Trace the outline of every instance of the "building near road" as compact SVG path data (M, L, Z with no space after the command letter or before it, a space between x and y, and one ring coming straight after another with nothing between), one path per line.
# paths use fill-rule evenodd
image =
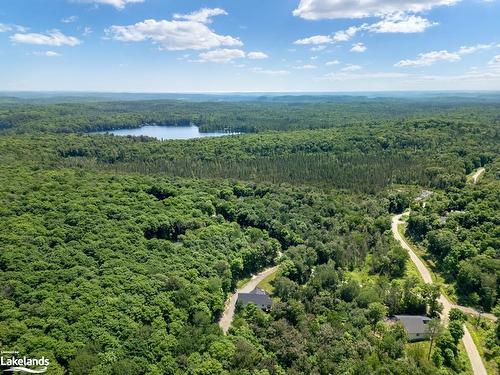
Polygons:
M425 316L403 315L396 315L395 317L396 321L398 321L402 323L408 335L410 342L425 340L429 339L430 335L428 324L431 320L431 319Z
M256 288L249 293L239 293L237 303L241 304L245 306L250 303L254 304L259 308L264 311L270 311L272 306L272 300L268 294L264 291L258 288Z

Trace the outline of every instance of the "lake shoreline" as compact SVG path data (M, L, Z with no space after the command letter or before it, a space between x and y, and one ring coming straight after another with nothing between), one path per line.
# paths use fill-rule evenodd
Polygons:
M144 125L136 128L125 128L113 129L102 131L92 132L86 133L91 135L96 134L111 134L117 136L133 136L137 137L144 136L158 139L159 140L187 140L191 139L237 135L242 134L238 132L229 132L225 131L213 132L202 132L199 127L195 125L183 126L173 126L151 125Z

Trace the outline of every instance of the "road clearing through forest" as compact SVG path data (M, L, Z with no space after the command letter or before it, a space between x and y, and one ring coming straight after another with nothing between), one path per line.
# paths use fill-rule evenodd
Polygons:
M485 172L485 168L480 168L471 176L473 184L476 184L480 176Z
M249 281L239 288L226 300L225 307L224 311L219 321L219 325L225 334L227 333L232 323L234 317L235 309L238 297L238 293L248 293L255 289L259 283L276 272L279 266L273 266L275 267L268 268L257 274L252 277Z
M410 258L417 268L425 283L432 284L433 282L432 277L430 272L423 262L416 254L406 240L400 233L398 229L398 226L405 223L401 219L404 214L400 214L393 216L391 226L394 237L409 254ZM486 369L475 344L466 326L464 325L464 334L462 341L470 361L473 372L474 375L487 375ZM442 293L439 298L439 300L443 306L443 310L441 314L441 320L446 324L448 319L448 315L451 308L459 308L463 310L462 306L455 305L448 300ZM467 310L475 311L477 315L478 312L468 307ZM486 317L485 314L481 315Z

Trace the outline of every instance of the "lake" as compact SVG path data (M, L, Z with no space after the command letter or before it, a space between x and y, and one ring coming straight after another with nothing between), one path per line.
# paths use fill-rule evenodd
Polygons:
M153 137L160 140L180 140L210 137L216 137L239 134L238 133L216 132L200 132L198 127L193 125L191 126L167 126L147 125L139 128L125 129L120 129L98 132L95 134L113 134L119 136L144 136Z

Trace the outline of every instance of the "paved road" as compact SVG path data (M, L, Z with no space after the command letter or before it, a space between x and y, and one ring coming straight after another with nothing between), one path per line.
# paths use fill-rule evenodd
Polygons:
M219 325L222 329L226 334L230 327L234 317L235 310L236 304L238 297L238 293L248 293L255 289L259 283L277 271L278 266L273 266L275 267L268 268L258 274L253 276L251 280L238 289L229 298L226 302L224 311L219 321Z
M485 172L485 168L479 168L476 172L472 177L472 181L475 185L476 184L480 176Z
M394 237L409 254L412 261L415 264L425 283L431 284L433 282L430 272L422 261L413 251L405 239L401 235L398 230L398 225L404 223L400 220L403 214L393 216L391 228ZM479 353L466 326L464 324L464 336L462 340L471 364L474 375L488 375ZM454 307L462 308L451 303L445 296L441 294L439 300L443 305L443 309L441 316L442 321L446 324L450 309Z

